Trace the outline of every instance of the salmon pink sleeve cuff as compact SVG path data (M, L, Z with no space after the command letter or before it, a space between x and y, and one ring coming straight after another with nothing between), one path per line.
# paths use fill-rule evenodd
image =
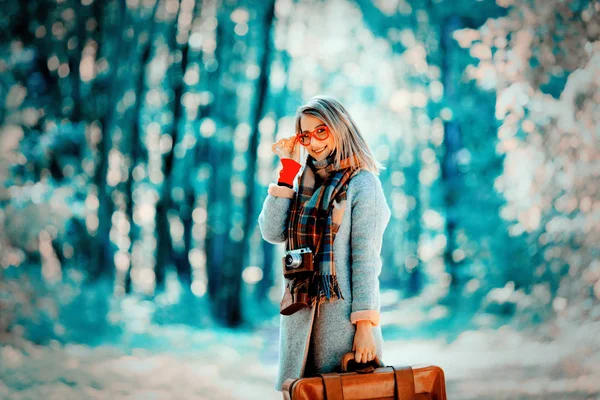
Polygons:
M278 181L278 185L285 186L289 188L293 188L294 179L298 173L301 167L301 164L294 160L290 158L282 158L281 161L283 167L280 173Z
M288 199L293 199L295 192L293 189L283 186L278 185L273 183L271 183L268 188L268 194L275 197L287 198Z
M374 310L364 310L362 311L356 311L351 313L351 322L355 325L357 321L364 320L368 320L375 326L379 325L380 315L378 311Z

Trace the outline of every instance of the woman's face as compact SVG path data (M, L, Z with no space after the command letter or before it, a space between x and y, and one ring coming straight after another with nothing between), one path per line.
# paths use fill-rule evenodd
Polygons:
M330 155L335 149L335 141L332 132L329 130L329 136L324 140L318 140L311 136L310 144L306 148L311 156L317 161L321 161ZM302 114L300 120L300 125L303 133L313 132L317 128L327 126L324 122L318 118L311 115Z

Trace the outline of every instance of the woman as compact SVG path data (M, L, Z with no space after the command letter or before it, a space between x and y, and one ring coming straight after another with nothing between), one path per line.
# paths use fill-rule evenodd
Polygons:
M280 360L276 389L280 391L286 379L336 371L344 354L354 350L356 362L369 362L377 355L381 360L383 340L379 323L380 299L378 278L382 265L380 254L383 234L391 216L378 176L380 170L385 168L375 160L367 144L345 108L336 100L328 96L316 96L298 110L296 117L296 136L279 140L271 149L280 157L283 166L277 184L270 184L258 221L262 237L270 243L287 243L286 251L309 247L314 253L315 278L310 281L310 305L280 317ZM292 281L284 278L284 300ZM309 152L306 158L302 156L302 148Z

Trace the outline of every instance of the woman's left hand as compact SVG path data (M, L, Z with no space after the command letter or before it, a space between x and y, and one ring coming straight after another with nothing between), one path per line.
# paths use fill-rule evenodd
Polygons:
M352 351L355 351L355 361L359 363L363 363L371 361L375 358L376 352L376 346L374 337L372 331L372 323L368 320L362 320L356 322L356 329Z

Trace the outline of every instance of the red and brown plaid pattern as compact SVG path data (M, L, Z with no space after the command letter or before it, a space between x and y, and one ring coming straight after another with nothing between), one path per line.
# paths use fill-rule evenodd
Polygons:
M306 166L298 179L298 189L291 205L287 231L287 250L293 250L307 247L311 249L314 255L315 274L311 278L309 293L312 305L343 298L336 276L333 247L335 236L340 227L346 206L346 192L349 180L360 171L356 156L349 157L341 161L340 168L336 170L333 162L335 153L333 153L323 161L315 161L312 156L308 156ZM294 281L293 285L302 283Z

